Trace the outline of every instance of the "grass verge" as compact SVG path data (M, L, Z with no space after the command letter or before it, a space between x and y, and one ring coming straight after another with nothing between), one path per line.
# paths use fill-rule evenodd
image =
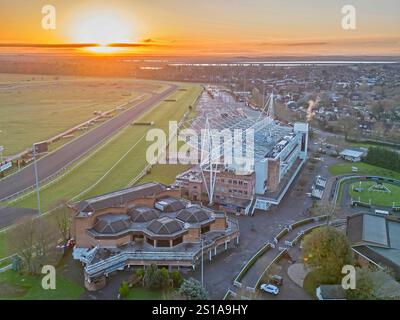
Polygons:
M165 293L162 291L154 291L141 287L135 287L130 289L129 294L127 298L129 300L163 300L165 297Z
M59 276L56 277L56 290L44 290L41 285L42 276L38 276L21 274L15 271L9 270L0 274L0 299L5 300L12 300L16 299L21 300L53 300L78 299L83 294L84 289L76 283Z
M361 162L356 163L342 163L334 165L328 168L330 173L335 176L348 174L361 175L365 174L366 175L389 177L389 178L400 179L400 173L398 172L371 165ZM357 167L358 171L353 173L352 167Z

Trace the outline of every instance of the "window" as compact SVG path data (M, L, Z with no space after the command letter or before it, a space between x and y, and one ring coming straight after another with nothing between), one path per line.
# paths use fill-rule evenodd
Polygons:
M151 238L146 238L147 243L153 246L154 246L154 240L150 239Z
M157 247L170 247L170 244L169 240L157 240Z
M237 180L233 180L233 184L235 185L239 184L237 182Z
M206 225L208 226L205 226L201 228L201 233L203 233L201 234L206 233L210 231L210 225Z
M132 237L132 241L134 241L138 240L143 239L143 235L133 235Z

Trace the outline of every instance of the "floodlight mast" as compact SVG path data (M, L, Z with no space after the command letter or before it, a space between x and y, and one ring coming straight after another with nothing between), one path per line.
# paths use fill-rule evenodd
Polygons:
M37 198L37 202L38 214L41 215L41 207L40 198L39 181L37 165L36 148L36 144L33 144L33 148L34 166L35 182Z
M213 160L211 155L215 152L215 148L213 148L213 143L215 139L212 138L212 134L211 129L209 123L208 116L206 119L206 123L203 138L202 136L201 157L201 161L200 168L204 184L205 185L209 201L209 205L213 205L213 200L215 187L216 175L218 167L218 159ZM209 174L209 186L207 186L207 181L204 173L206 170ZM205 146L206 142L207 151L205 156ZM220 147L218 144L216 148ZM207 165L209 168L207 171Z

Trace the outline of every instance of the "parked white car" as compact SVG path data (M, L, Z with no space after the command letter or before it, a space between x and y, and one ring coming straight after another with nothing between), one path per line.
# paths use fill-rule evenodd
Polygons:
M261 290L262 290L266 292L274 295L278 295L279 291L279 288L277 286L270 284L263 284L260 286Z

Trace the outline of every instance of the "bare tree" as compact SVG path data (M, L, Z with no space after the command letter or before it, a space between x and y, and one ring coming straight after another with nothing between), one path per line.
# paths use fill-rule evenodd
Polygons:
M334 136L328 136L326 139L329 144L333 145L336 153L338 153L343 149L346 144L346 143L343 137L336 135L332 135Z
M51 210L53 210L52 216L54 217L54 220L58 229L61 234L63 243L64 243L71 238L72 213L72 210L68 207L67 202L66 200L61 200L52 205L50 209Z
M338 125L340 129L345 134L345 138L346 140L348 136L351 131L353 131L354 127L354 121L351 117L345 116L347 117L343 117L338 120Z
M34 268L33 266L34 248L34 239L35 231L33 227L33 219L30 217L25 217L18 219L13 228L6 232L6 249L9 254L17 254L20 256L29 272L33 272Z

